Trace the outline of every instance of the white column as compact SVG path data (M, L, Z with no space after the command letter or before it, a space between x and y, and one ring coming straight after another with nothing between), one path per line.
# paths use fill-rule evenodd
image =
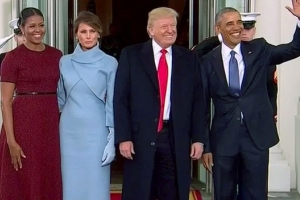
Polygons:
M12 14L11 13L12 9L11 5L12 6L11 0L0 0L0 34L0 38L3 38L8 36L12 34L12 30L9 28L8 23L12 18ZM5 52L11 50L12 46L12 41L9 41L0 51L0 53Z
M296 167L299 168L295 163L295 147L299 145L296 140L296 135L299 135L300 133L295 131L295 117L297 114L297 105L300 94L300 90L294 88L299 88L300 84L299 73L300 75L300 59L298 58L283 64L279 66L279 88L280 92L279 99L279 115L280 119L279 124L279 131L281 140L280 145L283 150L283 153L288 162L290 166L291 172L291 188L296 188L296 176L298 179L300 175L296 173ZM282 43L286 43L290 42L292 38L298 22L297 18L293 16L290 12L285 9L285 6L292 6L291 0L280 0L281 7L281 19L279 23L280 24L281 40Z
M63 1L57 0L57 3L59 8L57 14L58 22L57 27L58 25L58 43L56 47L61 50L64 54L68 53L68 12L66 12L68 9L68 3L67 1Z
M12 18L12 4L11 0L0 0L0 38L3 38L8 36L12 34L12 30L8 27L8 23ZM13 46L12 43L12 41L10 41L0 50L0 54L1 53L11 50ZM2 115L0 111L0 128L2 125ZM1 97L1 92L0 94L0 99Z
M263 14L257 18L257 25L256 23L257 31L257 37L264 37L269 43L277 45L277 44L281 43L281 29L280 25L281 17L281 5L280 1L268 0L257 0L255 3L255 11ZM282 150L278 144L270 149L269 174L269 191L289 191L290 187L291 179L290 181L291 172L290 167L288 162L285 158ZM282 118L280 114L280 105L279 108L279 126ZM280 133L280 138L285 133L278 129ZM282 81L279 76L279 88L281 89L280 85ZM278 97L283 93L280 89ZM278 74L280 74L280 69L278 69Z
M296 167L296 175L297 173L296 181L297 189L300 194L300 191L300 159L300 145L296 145L295 149ZM300 96L299 98L298 104L297 115L295 120L296 126L296 130L295 143L298 144L300 143Z

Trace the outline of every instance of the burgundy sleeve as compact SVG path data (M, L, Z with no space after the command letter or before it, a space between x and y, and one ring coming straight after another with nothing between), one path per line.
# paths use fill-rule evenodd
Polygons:
M10 53L7 53L1 65L1 82L7 82L16 83L17 81L18 76L17 63L16 57L13 52L8 52Z

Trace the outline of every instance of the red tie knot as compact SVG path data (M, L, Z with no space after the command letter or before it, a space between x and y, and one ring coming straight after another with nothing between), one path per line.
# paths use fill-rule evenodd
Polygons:
M166 49L162 49L160 52L164 55L168 52L167 51Z

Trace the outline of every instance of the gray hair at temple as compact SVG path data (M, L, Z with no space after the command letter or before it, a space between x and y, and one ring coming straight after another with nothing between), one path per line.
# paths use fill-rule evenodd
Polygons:
M218 11L215 17L215 25L218 25L220 23L221 19L225 13L234 12L235 12L239 13L240 12L236 9L232 7L226 7Z
M148 17L147 30L153 26L153 22L159 19L164 18L170 17L174 17L177 23L177 18L179 15L174 9L166 7L159 7L154 9L148 13Z

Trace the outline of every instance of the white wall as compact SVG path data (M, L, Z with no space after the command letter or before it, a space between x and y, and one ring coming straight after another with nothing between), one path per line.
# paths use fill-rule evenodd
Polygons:
M284 152L284 155L288 161L291 168L291 184L292 188L296 188L295 159L295 120L294 118L297 112L297 102L300 95L300 58L294 60L278 66L279 85L278 102L278 130L281 138L280 145ZM258 19L257 26L257 37L264 37L271 43L275 44L289 42L291 39L296 25L297 19L288 12L284 7L291 4L291 0L256 0L255 5L255 11L263 13ZM8 23L12 18L12 0L0 0L0 38L6 37L12 33L12 30L8 28ZM14 47L11 40L5 47L0 50L1 53L12 49ZM273 18L278 18L278 21L272 22ZM2 123L2 118L0 115L0 123Z
M8 22L12 19L12 15L11 13L12 9L12 5L11 0L0 0L0 14L1 12L0 21L0 38L3 38L8 36L12 34L12 30L8 27ZM5 52L11 49L12 47L12 41L11 39L1 50L0 48L0 53Z
M8 23L12 18L12 5L11 0L0 0L0 14L1 12L0 21L0 38L3 38L8 36L12 34L12 30L9 28ZM11 39L1 50L0 48L0 53L8 51L12 49L13 45ZM0 111L0 125L2 125L2 116ZM0 94L0 99L1 97L1 92Z
M280 146L283 150L283 154L289 163L291 170L291 187L296 189L295 156L295 117L297 113L297 104L300 94L300 60L298 57L297 59L287 62L278 66L278 82L279 89L278 98L278 130L280 137ZM297 18L292 15L284 6L291 6L291 0L285 0L275 1L273 0L257 0L255 3L255 11L263 14L258 18L257 27L257 37L263 37L272 44L285 43L290 42L296 27L297 22ZM273 21L274 18L278 20Z

